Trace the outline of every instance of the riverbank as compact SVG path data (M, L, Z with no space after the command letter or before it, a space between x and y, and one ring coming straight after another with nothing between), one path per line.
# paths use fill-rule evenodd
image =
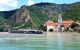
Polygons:
M13 34L15 33L4 32L0 32L0 34ZM71 34L72 33L78 33L76 32L59 32L61 33L65 33L63 34L67 33ZM59 33L57 32L43 32L43 34L52 33ZM18 34L20 33L16 33L14 34ZM21 32L20 34L22 35Z

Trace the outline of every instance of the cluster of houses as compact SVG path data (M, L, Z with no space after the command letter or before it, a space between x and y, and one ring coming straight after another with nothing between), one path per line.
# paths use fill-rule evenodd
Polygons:
M71 27L68 27L74 23L80 24L80 23L76 22L75 22L72 20L64 20L63 22L62 20L61 31L65 31L68 30L73 31L73 29L69 28ZM44 24L47 28L47 31L50 31L52 28L53 31L57 31L58 29L58 23L56 23L50 20L49 20ZM80 27L80 26L78 27L79 29Z

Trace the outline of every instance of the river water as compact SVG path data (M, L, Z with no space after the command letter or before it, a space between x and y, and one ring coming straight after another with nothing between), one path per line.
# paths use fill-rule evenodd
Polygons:
M39 34L9 34L11 33L7 34L0 34L0 50L80 50L80 34L78 33L73 33L69 32L65 33L56 33L58 32L51 33L47 32L49 33Z

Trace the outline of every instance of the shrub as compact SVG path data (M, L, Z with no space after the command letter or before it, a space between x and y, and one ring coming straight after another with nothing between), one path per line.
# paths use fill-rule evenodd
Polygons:
M78 33L80 33L80 29L78 29Z

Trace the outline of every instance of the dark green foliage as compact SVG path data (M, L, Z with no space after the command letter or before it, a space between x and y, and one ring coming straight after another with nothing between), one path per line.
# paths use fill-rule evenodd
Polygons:
M0 15L4 17L3 18L7 19L14 14L17 10L16 8L16 10L6 11L2 11L1 10Z
M40 27L42 25L48 20L48 16L47 15L42 13L40 8L35 7L31 6L33 7L29 7L29 11L33 21L33 25L36 27Z
M78 29L78 33L80 33L80 29Z
M37 29L40 29L44 31L47 31L47 27L42 25Z
M1 15L0 17L0 24L1 26L4 22L4 19Z
M76 28L74 27L80 26L78 24L74 23L71 25L71 28Z
M72 19L72 20L80 22L80 5L76 4L74 4L70 6L70 9L65 11L63 15L63 19L66 20Z

